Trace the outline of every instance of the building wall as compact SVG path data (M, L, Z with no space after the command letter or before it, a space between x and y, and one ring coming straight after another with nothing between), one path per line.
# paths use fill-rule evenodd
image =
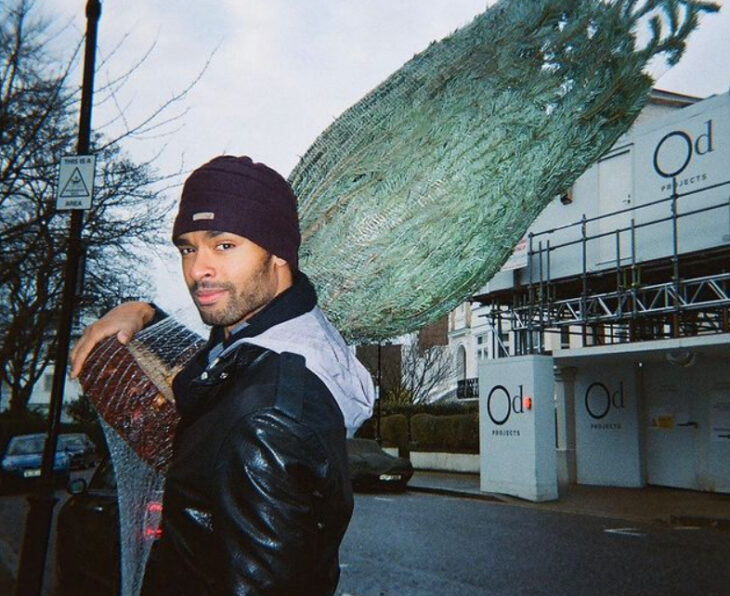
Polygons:
M420 350L424 350L434 346L443 346L448 345L448 336L449 320L448 315L445 315L435 322L419 330L418 335L418 345Z
M577 482L583 484L636 487L644 485L641 464L639 425L639 388L634 363L613 363L596 360L580 366L577 371L575 381L575 410L577 473Z
M476 378L478 367L480 362L494 357L494 344L496 340L493 336L491 320L489 316L489 308L474 303L464 302L449 315L448 344L456 358L455 375L458 380ZM464 349L465 367L463 375L459 353L460 349Z
M728 181L730 157L730 94L722 94L690 105L648 104L632 128L599 160L580 177L569 191L570 202L561 202L559 196L549 203L528 230L537 233L570 224L576 225L534 237L532 250L537 251L539 242L546 246L549 239L551 247L580 240L582 215L588 219L622 210L629 210L585 224L588 237L619 229L620 255L616 249L616 239L614 235L589 240L587 244L587 267L591 271L615 266L617 256L624 264L629 259L631 247L631 219L637 226L671 215L671 202L648 207L644 205L672 195L672 180L659 174L677 169L687 160L686 167L677 177L679 194ZM710 205L724 205L723 209L683 216L679 220L679 253L687 253L719 246L730 242L727 213L727 186L705 190L679 199L678 210L679 215ZM665 257L672 253L672 230L671 221L638 228L636 235L636 257L639 262ZM578 243L551 252L550 266L552 279L579 274L582 267L582 245ZM516 283L527 284L527 268L497 272L487 285L487 291L512 288ZM539 269L538 256L532 258L534 277Z
M650 357L636 353L636 344L615 344L610 355L600 347L583 348L580 335L551 333L546 335L543 350L554 354L571 350L576 352L575 377L564 396L570 395L570 442L564 446L566 465L572 466L574 481L587 484L635 487L651 484L730 493L730 371L730 346L699 352L688 368L672 360L677 342L730 344L730 339L722 336L651 342ZM548 230L586 218L612 214L587 224L587 234L611 233L604 238L589 241L587 247L587 271L605 270L627 262L633 246L637 262L668 258L674 249L671 223L647 226L637 233L634 246L627 227L670 216L670 203L648 208L638 207L671 195L673 186L660 173L685 166L677 176L677 191L691 193L677 201L678 213L720 204L722 208L678 219L678 250L680 254L720 248L730 243L728 194L730 173L730 95L715 96L696 103L659 91L628 133L560 198L553 200L530 228L533 232ZM490 319L474 315L490 313L487 307L461 305L450 317L449 342L466 350L466 377L474 376L480 356L500 357ZM525 259L516 254L506 270L495 275L479 294L508 289L528 283ZM582 271L582 246L577 244L551 257L551 278L576 278ZM534 238L533 250L549 238L552 249L557 244L582 238L580 226ZM480 385L491 382L484 367ZM536 255L533 259L532 276L539 270ZM698 189L715 184L719 187L692 193ZM587 345L603 343L588 336Z
M580 349L560 353L554 361L561 371L570 370L570 375L559 375L560 383L573 383L569 392L560 387L556 394L559 400L568 397L573 401L575 446L560 436L563 447L576 452L577 483L610 486L635 486L652 485L715 492L730 493L730 367L730 336L725 335L644 342L624 351L616 345L597 353ZM563 430L571 434L569 419Z
M647 481L651 484L717 492L730 492L730 371L727 366L730 361L730 355L712 355L698 350L695 361L686 367L670 363L666 359L646 363L643 369L643 384L646 403L645 410L646 467Z
M37 383L35 385L28 404L29 409L48 413L51 395L53 372L53 364L46 367ZM65 384L64 395L64 404L77 400L81 394L81 388L78 382L67 379ZM7 410L9 408L10 396L10 388L3 382L2 393L0 401L0 412ZM62 421L70 421L64 411L62 409Z

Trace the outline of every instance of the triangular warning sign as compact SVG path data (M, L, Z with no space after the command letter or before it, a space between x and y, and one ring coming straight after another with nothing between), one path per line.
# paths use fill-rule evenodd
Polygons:
M87 197L91 196L89 190L78 167L76 167L60 194L60 198Z

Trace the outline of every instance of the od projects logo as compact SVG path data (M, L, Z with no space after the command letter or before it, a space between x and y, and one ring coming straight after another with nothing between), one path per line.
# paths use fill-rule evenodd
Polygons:
M618 388L612 390L605 384L601 382L594 382L589 385L586 390L584 400L586 411L592 420L590 425L593 430L617 430L621 428L620 422L606 422L604 421L610 412L615 411L619 412L625 409L625 394L623 381L619 381Z
M511 416L524 414L526 409L529 410L532 406L532 399L524 394L523 384L519 384L517 392L513 395L504 385L496 385L492 387L488 394L486 402L487 408L487 413L491 421L497 426L502 426L507 423Z
M690 165L700 166L699 158L715 152L715 140L713 136L713 119L703 121L701 128L694 130L673 130L664 135L656 144L653 154L652 163L654 171L667 181L662 184L661 191L672 191L676 184L677 189L698 184L708 179L708 171L695 168L687 175L679 177Z

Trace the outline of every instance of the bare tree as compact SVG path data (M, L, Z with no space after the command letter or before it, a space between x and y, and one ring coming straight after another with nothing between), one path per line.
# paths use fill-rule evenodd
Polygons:
M77 61L82 39L68 56L54 56L47 51L58 32L36 13L36 7L29 0L17 0L0 6L0 376L10 387L10 410L24 410L34 386L53 353L60 303L63 265L67 249L68 212L55 210L55 187L60 157L75 153L80 93L79 85L69 80ZM165 176L155 172L154 161L134 162L121 147L124 140L155 131L162 134L185 113L176 106L198 79L134 125L127 122L121 107L116 135L97 130L92 141L92 152L97 156L93 207L85 215L82 238L85 251L85 280L77 305L85 312L104 311L124 298L149 294L152 285L145 262L151 247L164 239L165 216L173 205L165 197L166 186L177 173ZM113 98L134 74L135 66L95 90L97 103Z
M390 375L394 378L384 379L383 385L386 389L384 396L384 401L392 403L424 403L434 396L453 375L453 358L450 349L446 346L435 345L423 348L416 342L402 346L402 355L400 375Z

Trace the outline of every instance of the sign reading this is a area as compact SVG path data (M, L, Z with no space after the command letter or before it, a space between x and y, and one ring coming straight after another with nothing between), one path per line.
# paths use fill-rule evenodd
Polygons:
M56 206L56 210L90 209L92 200L95 160L95 155L63 156L60 163Z

